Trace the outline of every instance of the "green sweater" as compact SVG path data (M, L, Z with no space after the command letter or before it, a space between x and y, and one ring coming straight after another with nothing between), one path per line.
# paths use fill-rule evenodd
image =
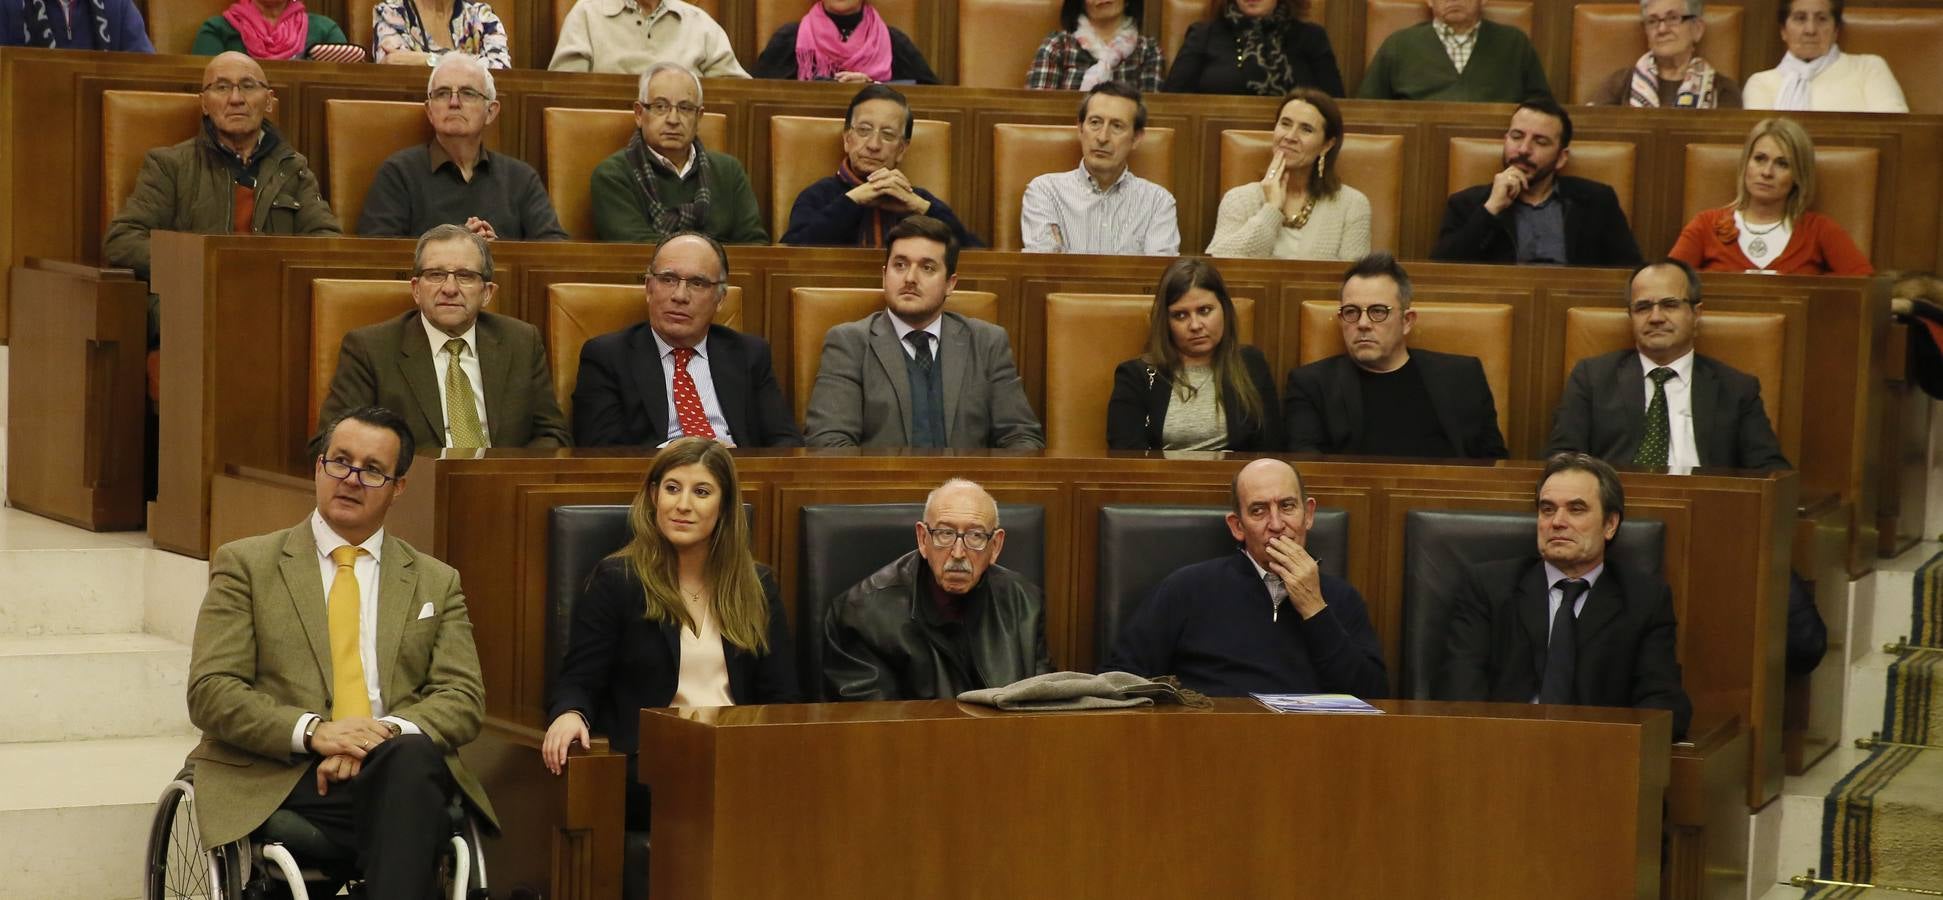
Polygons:
M657 243L664 237L649 222L647 204L634 183L624 149L609 156L595 168L591 177L591 203L598 239L611 242ZM709 149L707 155L713 181L711 202L699 229L723 243L764 244L769 243L755 196L745 171L733 156ZM657 172L656 191L664 204L679 205L691 201L701 185L693 168L687 180Z
M205 21L201 27L192 46L191 52L196 55L213 56L226 51L247 52L237 28L221 15L216 15ZM327 17L315 14L307 14L307 35L305 41L305 49L320 44L350 44L349 40L337 23Z
M1517 103L1551 95L1543 66L1529 38L1517 28L1481 20L1473 51L1465 70L1459 74L1429 21L1397 32L1384 41L1371 62L1358 91L1361 99L1399 99L1436 101Z

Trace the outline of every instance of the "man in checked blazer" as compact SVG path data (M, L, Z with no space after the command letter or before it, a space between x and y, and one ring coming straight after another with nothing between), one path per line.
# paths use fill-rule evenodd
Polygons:
M827 334L807 411L807 444L813 447L1044 448L1042 426L1027 402L1005 331L1001 327L942 310L947 296L955 285L958 242L950 228L936 219L912 215L887 232L883 282L886 308L855 322L838 325Z

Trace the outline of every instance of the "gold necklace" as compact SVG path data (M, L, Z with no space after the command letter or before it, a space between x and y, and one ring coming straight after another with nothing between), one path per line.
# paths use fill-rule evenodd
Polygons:
M1305 227L1316 204L1317 198L1311 193L1306 199L1302 207L1294 216L1286 217L1282 220L1283 227L1298 230Z

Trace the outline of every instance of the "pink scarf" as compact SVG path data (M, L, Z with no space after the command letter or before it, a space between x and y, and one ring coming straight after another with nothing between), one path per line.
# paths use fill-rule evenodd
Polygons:
M819 1L813 6L800 22L796 45L798 80L832 79L839 71L860 71L878 83L891 80L891 47L888 28L876 10L867 4L863 8L861 21L847 42Z
M292 0L275 23L269 23L251 0L236 0L223 14L223 18L236 28L249 56L256 59L295 59L304 52L308 31L308 14L302 2Z

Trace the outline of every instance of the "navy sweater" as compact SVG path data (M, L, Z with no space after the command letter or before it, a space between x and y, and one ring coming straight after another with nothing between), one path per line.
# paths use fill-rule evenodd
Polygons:
M839 177L833 174L812 184L800 193L794 202L782 243L791 245L862 246L859 230L871 210L852 201L846 195L852 188ZM981 248L986 246L977 236L968 231L948 205L921 187L914 187L914 192L931 204L928 215L945 223L957 236L962 248Z

